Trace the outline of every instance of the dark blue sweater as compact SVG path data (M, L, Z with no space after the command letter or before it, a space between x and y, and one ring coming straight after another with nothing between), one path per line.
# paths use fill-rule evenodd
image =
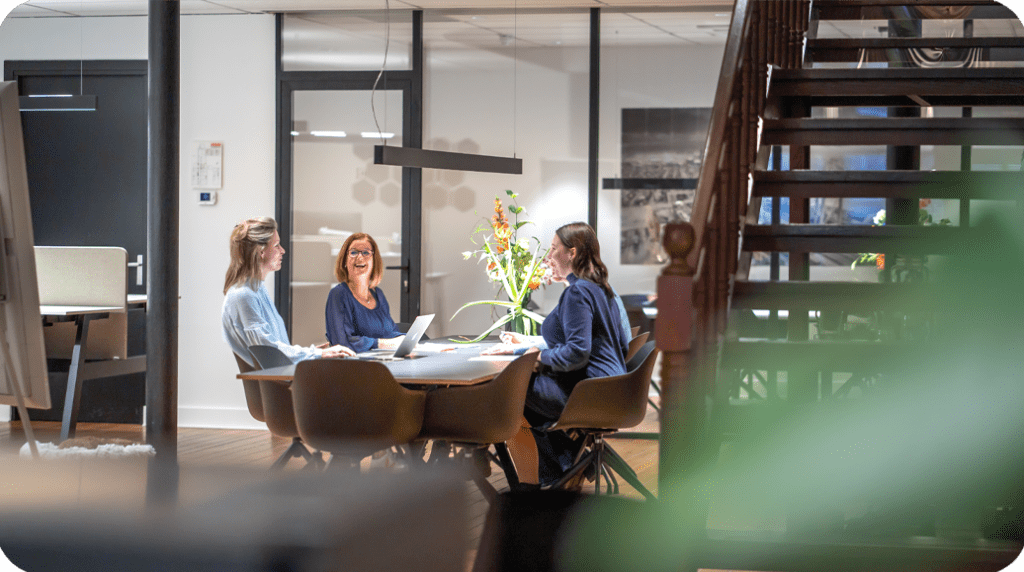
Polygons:
M388 302L380 288L372 288L371 292L377 300L377 306L373 310L368 309L357 301L346 283L341 283L334 287L329 294L325 310L327 340L333 345L344 345L359 353L378 347L378 338L392 338L403 335L396 328L390 313Z
M568 392L580 379L621 374L625 373L624 357L628 347L628 340L624 338L618 309L611 298L595 283L571 274L567 277L569 285L561 294L558 304L543 322L541 332L549 348L540 353L540 362L550 367L548 375Z

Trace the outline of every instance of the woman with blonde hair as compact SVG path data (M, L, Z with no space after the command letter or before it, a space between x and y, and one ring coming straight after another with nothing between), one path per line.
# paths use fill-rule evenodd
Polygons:
M358 353L374 349L396 349L404 335L398 331L391 315L387 300L382 290L378 287L383 273L383 261L375 240L367 233L355 233L346 240L336 259L335 276L339 283L329 294L325 310L327 337L330 343L348 347Z
M276 222L272 217L250 218L235 226L230 237L231 262L226 274L224 289L225 298L222 309L223 336L235 353L251 365L256 366L247 347L254 345L266 345L276 347L294 362L314 358L342 357L354 354L348 347L325 345L306 347L290 344L283 319L270 299L264 281L271 272L280 270L285 250L281 245Z

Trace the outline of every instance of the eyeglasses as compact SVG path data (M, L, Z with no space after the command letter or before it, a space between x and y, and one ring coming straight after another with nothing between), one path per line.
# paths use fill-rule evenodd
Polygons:
M359 250L353 249L348 252L349 257L354 258L362 256L363 257L369 257L373 255L373 251L367 250Z

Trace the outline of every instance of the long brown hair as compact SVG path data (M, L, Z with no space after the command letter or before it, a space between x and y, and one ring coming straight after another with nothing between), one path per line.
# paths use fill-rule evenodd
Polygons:
M226 274L224 290L225 295L230 288L240 283L244 283L254 290L258 289L262 276L261 271L262 255L277 229L277 223L273 218L267 217L249 218L235 226L231 233L230 240L230 249L231 261Z
M369 242L372 249L373 267L371 271L369 286L372 288L377 286L382 278L383 270L383 262L376 242L369 234L363 233L353 233L345 242L336 259L335 268L335 277L339 282L348 283L348 274L346 262L350 248L353 242L360 240L365 240Z
M595 231L589 224L582 222L575 222L564 225L556 230L556 235L567 249L576 248L576 254L571 261L572 272L579 278L585 278L601 287L608 296L612 296L612 290L608 282L608 271L601 259L599 242Z

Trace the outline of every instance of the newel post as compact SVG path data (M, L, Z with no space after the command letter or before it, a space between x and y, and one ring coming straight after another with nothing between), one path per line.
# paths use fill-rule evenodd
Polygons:
M666 224L663 243L671 262L663 270L657 281L657 302L658 312L655 329L655 339L661 354L661 380L662 388L661 431L659 458L659 496L665 500L682 492L678 489L693 471L693 446L698 442L703 430L704 399L698 383L694 382L692 374L696 369L691 350L696 315L693 300L694 269L688 267L687 258L695 242L695 230L688 222Z

